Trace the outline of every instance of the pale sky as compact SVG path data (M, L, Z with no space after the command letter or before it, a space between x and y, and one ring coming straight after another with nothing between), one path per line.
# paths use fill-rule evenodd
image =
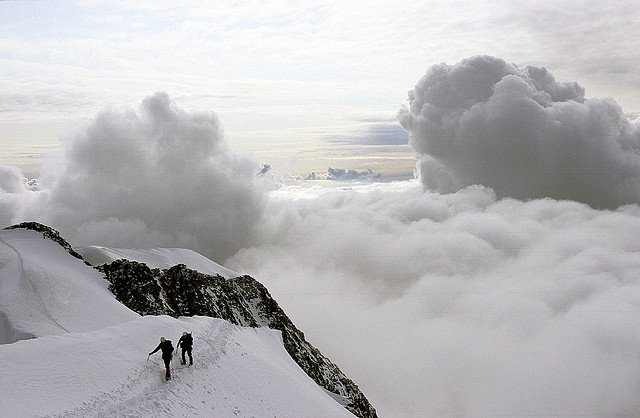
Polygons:
M262 1L248 2L163 0L146 2L112 1L0 1L0 163L19 166L29 177L37 174L42 155L51 151L82 119L90 119L106 107L137 109L144 98L158 91L167 92L179 107L216 112L231 148L272 166L273 173L303 175L328 168L369 170L391 176L411 176L416 159L395 116L407 100L407 94L431 65L443 62L452 65L473 55L492 55L521 66L529 64L548 68L558 80L575 81L586 89L586 97L613 97L628 115L640 114L640 13L636 1L374 1L360 2L328 1Z

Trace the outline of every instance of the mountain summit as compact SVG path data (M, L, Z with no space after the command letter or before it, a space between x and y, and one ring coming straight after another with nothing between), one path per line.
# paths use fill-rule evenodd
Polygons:
M0 410L13 411L18 415L94 416L132 414L138 416L179 415L242 416L345 416L376 417L376 412L355 384L308 342L261 284L249 276L239 276L194 252L182 249L129 250L87 246L76 251L51 228L37 223L24 223L0 231L0 355L1 369ZM194 334L194 367L183 368L174 360L174 379L166 383L161 380L162 367L159 354L145 361L161 335L176 342L184 330Z

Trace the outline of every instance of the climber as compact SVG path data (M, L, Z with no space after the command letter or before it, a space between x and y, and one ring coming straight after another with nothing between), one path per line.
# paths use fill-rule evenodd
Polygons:
M172 344L170 340L166 340L163 336L162 338L161 336L159 345L149 354L149 356L153 354L159 350L162 350L162 358L165 364L166 371L165 376L165 380L171 380L170 362L172 358L172 354L174 349Z
M186 364L185 353L188 353L189 359L189 366L193 365L192 351L193 339L191 333L184 332L178 341L177 346L182 348L181 362L182 366Z

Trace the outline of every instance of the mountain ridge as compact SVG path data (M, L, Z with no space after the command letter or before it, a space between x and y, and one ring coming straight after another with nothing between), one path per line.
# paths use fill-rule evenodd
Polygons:
M108 282L108 289L121 304L141 315L168 315L175 318L184 317L204 316L223 319L238 326L258 328L263 327L279 331L282 336L282 343L286 351L299 367L317 384L332 394L338 394L333 398L347 398L345 408L358 417L376 417L376 411L355 384L334 364L309 343L271 296L266 288L250 276L240 276L228 279L220 275L204 274L179 263L167 269L149 268L146 264L126 259L120 259L94 267ZM9 230L22 228L42 233L44 238L54 241L72 256L83 261L87 267L91 265L77 252L53 228L34 222L26 222L5 228Z
M128 260L120 259L107 264L96 266L110 283L109 289L119 301L134 311L146 315L169 315L175 317L201 315L223 319L240 326L258 327L263 326L281 331L285 349L296 363L319 385L331 392L347 398L351 403L345 407L355 415L361 417L377 417L376 412L354 382L345 375L339 368L323 355L305 339L304 333L297 328L271 296L266 288L252 277L245 275L231 279L200 273L181 264L162 270L149 268L146 264Z

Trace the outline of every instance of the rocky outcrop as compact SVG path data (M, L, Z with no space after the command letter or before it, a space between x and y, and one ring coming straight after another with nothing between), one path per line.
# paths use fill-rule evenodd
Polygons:
M325 357L305 339L304 335L293 323L275 301L264 286L250 276L242 276L232 279L203 274L180 264L165 270L151 269L144 264L126 260L118 260L97 267L110 283L109 288L119 301L138 313L145 315L165 314L177 317L182 316L201 315L221 318L238 325L255 327L264 326L281 331L285 348L297 364L317 383L329 391L348 399L350 404L345 407L358 417L377 417L376 412L356 385L334 364Z

